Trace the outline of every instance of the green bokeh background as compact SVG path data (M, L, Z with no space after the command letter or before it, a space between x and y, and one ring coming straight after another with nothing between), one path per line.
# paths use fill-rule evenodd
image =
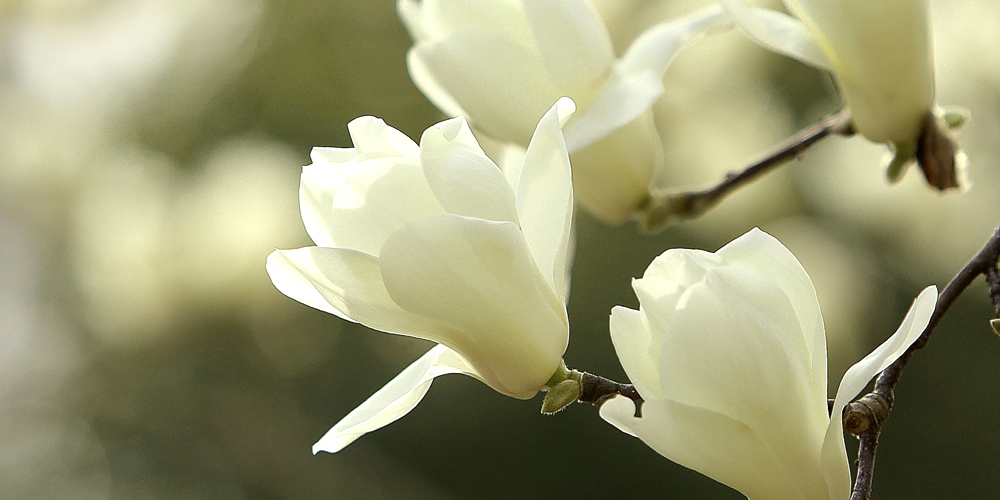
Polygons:
M153 0L0 1L0 446L0 498L277 499L742 498L730 489L671 462L601 421L595 408L577 404L554 416L539 416L540 398L526 402L503 397L468 377L442 377L412 414L332 455L311 456L310 447L333 424L429 347L427 342L378 333L294 303L272 288L263 267L270 250L309 245L297 215L298 176L312 146L350 146L346 123L360 115L376 115L413 138L444 117L414 88L405 70L405 54L411 43L390 2L223 0L200 2ZM858 138L832 139L793 164L737 194L704 220L675 225L656 235L640 235L632 224L611 228L581 212L570 302L571 342L565 359L570 366L624 381L607 333L608 312L614 305L638 306L629 284L662 250L682 246L713 250L756 225L786 241L816 280L831 339L831 391L842 372L894 330L913 296L930 281L943 286L1000 223L1000 41L1000 9L989 0L953 0L934 3L940 102L968 106L975 119L963 133L974 187L965 195L943 197L924 189L914 171L901 186L888 187L878 174L880 147ZM925 350L914 356L897 390L897 406L880 441L874 499L993 498L999 485L1000 342L987 325L994 312L979 281L954 306ZM678 184L706 185L838 105L828 77L763 51L730 32L681 57L666 78L668 91L656 110ZM600 2L619 51L644 27L704 2ZM860 183L854 171L873 172L871 183Z

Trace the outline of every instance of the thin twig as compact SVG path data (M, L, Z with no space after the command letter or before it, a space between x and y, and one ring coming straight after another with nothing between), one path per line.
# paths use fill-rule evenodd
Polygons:
M877 443L880 429L894 402L894 389L906 364L913 352L925 346L932 332L948 310L969 285L980 275L986 275L988 283L992 288L989 277L992 269L995 269L1000 258L1000 226L994 234L986 244L951 281L939 295L936 303L936 307L927 326L915 343L879 375L872 392L861 399L876 397L884 400L884 414L880 414L878 419L868 422L867 429L860 436L860 443L857 475L851 500L870 500ZM844 414L844 420L865 418L852 402Z
M985 271L985 275L988 285L988 291L994 306L997 317L1000 317L1000 269L996 266L992 266Z
M659 231L672 222L699 217L717 204L726 196L761 175L779 166L796 157L821 139L831 134L849 135L853 133L853 129L850 110L846 108L825 117L818 122L798 132L778 145L761 159L737 173L729 173L724 180L715 186L705 190L676 193L665 192L653 193L639 210L640 228L645 231Z

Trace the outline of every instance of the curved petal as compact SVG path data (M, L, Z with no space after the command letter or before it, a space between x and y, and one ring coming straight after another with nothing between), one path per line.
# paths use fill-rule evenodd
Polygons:
M506 179L498 166L486 156L473 135L464 118L458 117L438 124L427 129L421 137L420 156L426 181L445 210L449 213L488 220L517 222L518 218L513 193Z
M410 138L396 129L385 124L383 120L370 116L363 116L349 122L348 127L356 153L362 155L393 156L415 158L419 156L419 148Z
M445 374L460 373L478 378L476 371L456 353L442 345L437 345L409 366L359 406L342 419L313 445L312 452L316 454L321 451L336 453L363 435L392 423L408 413L417 405L427 392L434 378Z
M659 364L660 383L665 397L686 405L712 410L742 421L759 432L773 429L777 441L788 442L793 435L799 446L819 448L821 436L829 421L825 397L814 398L809 380L811 376L810 357L790 298L769 280L753 272L731 267L711 269L703 281L687 289L679 302L662 341ZM781 404L784 424L775 429L773 422L775 401Z
M414 42L431 38L432 34L425 20L424 5L418 0L397 0L397 13Z
M686 44L705 34L730 28L735 24L732 18L719 4L711 4L680 17L654 25L638 36L625 51L618 64L618 71L624 74L652 73L661 78L676 55Z
M661 399L646 401L643 405L643 415L640 419L633 416L634 406L628 398L616 397L603 405L600 410L601 417L624 432L640 438L643 442L668 459L694 470L736 489L752 500L793 500L825 498L823 478L816 456L798 456L790 458L773 449L774 442L756 434L752 428L739 421L722 414Z
M812 398L819 400L825 400L827 396L827 376L826 339L823 319L815 289L811 280L803 267L793 254L774 237L755 228L716 251L716 255L722 258L731 266L749 270L766 277L780 288L790 300L800 323L808 351L811 353L812 377Z
M590 146L614 131L619 129L650 109L664 90L661 78L651 72L621 75L615 73L590 104L579 113L565 128L567 147L570 152L577 152Z
M310 153L310 158L313 163L345 163L350 162L356 158L358 154L355 148L314 147Z
M632 282L633 289L640 302L640 311L647 327L653 333L646 344L645 356L658 374L660 357L664 338L664 333L667 332L678 302L683 296L686 289L674 282L655 278L641 278ZM659 379L648 383L662 397Z
M575 108L573 101L567 98L562 98L554 104L538 124L525 156L524 164L519 175L516 198L516 204L522 232L536 264L551 288L555 290L561 303L566 304L568 291L569 257L568 257L573 217L573 203L572 176L569 158L560 128L571 116Z
M729 11L735 21L751 39L763 47L828 72L835 72L834 65L811 30L799 20L785 14L768 9L750 6L745 0L719 0Z
M594 84L604 78L610 73L615 58L610 35L603 21L590 3L583 0L534 0L523 3L537 46L545 65L549 79L566 95L572 96L591 92Z
M651 341L650 328L641 312L621 306L615 306L612 310L609 324L610 334L617 356L629 379L643 397L648 400L662 397L658 373L658 366L649 355L649 349Z
M875 142L913 142L920 132L923 116L932 108L934 99L934 79L933 50L930 34L928 0L890 0L874 2L810 2L786 0L787 8L812 30L830 57L837 79L858 131Z
M497 33L511 40L529 43L532 38L531 30L521 0L423 0L419 2L412 0L402 0L397 3L397 9L405 25L417 42L444 38L457 31L465 29L472 29Z
M568 325L564 308L537 269L523 237L515 224L508 222L493 222L447 214L428 218L414 223L396 233L386 241L381 254L382 271L389 296L404 309L444 324L464 335L441 341L464 356L496 391L522 399L530 398L544 385L558 367L568 341Z
M423 52L418 51L418 45L408 51L406 56L407 68L411 80L421 93L446 116L468 116L468 114L442 83L438 80L437 76L428 64Z
M655 174L663 166L663 150L660 138L655 126L652 112L648 110L639 117L583 149L571 154L571 161L573 169L574 198L579 205L598 218L610 224L623 223L634 215L637 207L648 195L649 185ZM566 127L572 126L572 120Z
M454 33L446 39L418 44L412 51L412 58L419 59L419 65L433 76L435 81L466 111L475 127L495 137L523 145L529 142L534 126L554 102L564 95L552 85L538 56L509 38L494 33L471 30L463 30Z
M680 248L668 250L655 258L644 272L642 279L655 278L676 282L685 288L703 280L710 269L725 266L725 261L714 253L696 249L685 249Z
M873 377L891 364L913 344L924 331L936 306L937 288L933 285L926 288L917 296L896 332L867 356L847 370L840 384L831 413L831 415L841 415L845 406L860 393ZM832 418L826 432L822 450L822 459L823 469L830 487L830 498L847 498L850 494L850 473L843 435L843 423L841 418Z
M303 168L300 185L300 210L307 233L318 246L350 248L377 256L387 236L410 221L444 212L430 188L418 160L409 158L378 158L351 165L315 164Z
M416 337L438 342L445 336L454 335L447 328L433 321L403 310L392 301L383 283L378 259L370 255L347 249L315 247L308 247L292 250L276 250L268 256L266 266L267 271L275 287L285 295L304 304L380 331Z
M703 34L732 26L733 20L719 5L713 4L684 16L654 26L638 36L618 62L614 73L591 103L576 116L566 129L567 144L571 153L580 150L635 119L650 108L663 92L662 77L668 66L680 49Z

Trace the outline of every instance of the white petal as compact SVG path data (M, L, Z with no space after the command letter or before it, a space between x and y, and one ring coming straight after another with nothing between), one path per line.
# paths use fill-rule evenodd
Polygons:
M313 163L342 163L349 162L357 157L358 154L355 148L314 147L311 151L310 156Z
M427 181L441 205L449 213L488 220L518 222L513 192L500 169L483 151L463 118L460 117L442 122L426 130L422 136L420 158Z
M459 355L442 345L437 345L413 363L340 421L313 445L313 454L323 451L336 453L363 435L392 423L411 411L420 401L426 393L434 378L445 374L460 373L478 378L477 374Z
M494 33L465 30L455 33L443 40L418 44L412 51L412 57L420 60L420 66L434 76L434 80L464 109L475 127L495 137L525 145L529 142L535 125L554 101L565 94L553 86L539 57L509 38Z
M934 98L934 76L933 51L930 36L928 0L887 0L874 2L810 2L785 0L789 10L806 24L815 30L816 37L830 55L835 74L858 131L875 142L914 142L919 133L923 117L932 107Z
M419 8L415 9L402 4L412 3L408 1L399 3L401 16L409 29L414 17L419 19L420 28L415 35L415 40L420 41L444 38L457 31L470 29L497 33L511 40L529 43L532 38L531 31L521 0L421 0Z
M440 341L458 352L472 364L490 386L502 393L524 399L533 396L555 371L568 342L568 325L564 308L537 269L522 235L515 224L467 218L448 214L432 217L412 224L387 239L382 251L382 270L387 290L392 299L404 309L435 320L452 328L457 332L454 337Z
M753 271L758 274L766 277L781 289L790 300L801 325L807 347L812 359L812 398L820 400L827 399L827 368L825 328L816 292L811 280L805 270L793 254L775 238L756 227L718 250L716 254L732 266Z
M353 120L347 125L357 154L362 155L378 155L416 158L419 154L419 148L411 139L401 132L385 124L383 120L370 116L363 116Z
M791 16L768 9L750 6L745 0L719 0L729 11L739 26L757 43L768 49L795 59L825 71L834 72L833 65L813 33L806 25Z
M423 40L432 36L426 25L424 18L423 2L419 0L397 0L397 13L411 37L416 41Z
M654 259L644 272L643 278L657 278L676 282L685 288L702 280L710 269L725 266L725 261L719 256L713 253L696 249L669 249Z
M268 255L266 269L275 287L285 295L304 304L380 331L417 337L438 342L443 337L450 333L447 327L403 310L390 299L383 283L378 259L370 255L347 249L315 247L308 247L294 250L277 250Z
M682 47L707 32L732 26L732 20L720 6L713 4L685 16L656 25L637 37L619 61L612 76L594 99L566 128L567 143L571 153L580 150L635 119L650 108L663 92L662 77L669 64Z
M712 4L675 19L669 20L651 27L637 37L626 50L619 62L618 70L624 74L652 73L661 79L669 64L682 47L704 34L732 27L733 21L730 15L717 4Z
M889 366L915 342L925 329L936 306L937 292L936 286L928 286L917 296L896 332L867 356L849 368L841 381L831 413L838 418L831 419L823 444L822 455L823 468L829 482L831 498L848 498L850 489L850 474L844 441L841 415L844 407L859 394L874 376Z
M560 301L565 304L567 296L569 261L568 253L573 217L573 203L572 176L569 158L560 128L569 119L575 108L572 100L564 98L556 102L538 124L526 153L517 188L516 205L522 231L536 263L551 288L556 291Z
M639 311L616 305L612 310L609 325L611 338L617 355L630 381L644 398L649 399L662 397L659 381L658 366L649 355L649 346L651 341L650 330Z
M660 77L650 72L635 74L613 75L588 107L584 108L574 120L568 124L565 130L567 145L570 152L577 152L586 148L632 121L641 114L649 110L663 92L664 88Z
M589 2L582 0L536 0L523 3L539 51L546 67L549 79L566 95L572 96L588 93L595 83L608 75L614 62L614 53L607 27Z
M653 400L644 402L642 418L633 418L634 406L627 398L617 397L603 404L600 410L601 417L624 432L640 438L643 442L668 459L694 470L736 489L752 500L793 500L825 498L825 485L815 456L781 457L780 451L773 448L774 442L755 433L754 429L723 414L684 405L668 400Z
M659 363L664 335L668 330L678 302L686 289L672 282L655 278L644 278L637 280L633 280L632 286L641 304L640 311L647 327L652 333L646 347L645 356L658 373ZM661 397L659 378L654 382L648 382L649 386Z
M815 399L812 391L810 359L794 309L785 293L766 278L749 271L730 267L709 270L703 282L690 287L679 302L662 341L659 364L660 384L665 398L684 404L718 412L745 423L759 432L766 432L776 442L771 446L792 448L789 454L795 456L809 455L803 448L818 452L822 433L828 423L826 398ZM782 425L776 427L773 422L780 410Z
M454 117L468 114L444 85L438 79L434 71L428 65L423 52L417 50L416 46L407 52L407 69L410 77L414 84L426 98L446 116Z
M623 223L633 216L637 207L647 196L651 180L663 163L663 148L653 120L653 112L647 111L636 119L583 149L571 155L574 185L574 198L579 205L595 216L610 224ZM572 126L572 120L566 127Z
M300 185L300 206L303 222L309 235L318 246L351 248L376 256L387 236L409 221L444 212L428 185L418 160L409 158L378 158L351 165L317 164L304 167Z

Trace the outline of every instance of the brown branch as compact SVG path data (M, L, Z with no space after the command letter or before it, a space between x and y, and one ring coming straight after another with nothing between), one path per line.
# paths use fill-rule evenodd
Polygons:
M936 307L927 326L915 343L879 375L872 392L846 407L843 416L846 428L850 419L852 428L859 431L860 442L857 475L851 500L869 500L871 493L874 464L879 433L882 425L892 407L894 400L894 389L912 353L926 345L933 330L956 300L979 275L986 275L991 297L1000 309L994 290L1000 287L994 287L995 282L993 278L1000 256L1000 226L994 234L986 244L951 281L939 295L936 303ZM871 416L865 415L865 407L872 410L876 413Z
M705 190L676 193L662 192L651 194L638 210L640 229L652 232L662 230L668 223L699 217L720 202L724 197L758 177L796 157L812 145L830 134L850 135L854 133L850 110L845 108L835 113L827 116L818 122L798 132L778 145L761 159L737 173L729 173L724 180L715 186Z
M635 406L635 411L634 415L637 419L642 417L641 411L644 400L632 384L622 384L603 377L585 372L581 372L580 384L581 386L581 393L576 401L592 404L599 407L609 400L617 395L621 395L632 400Z
M635 407L634 415L637 419L642 417L641 411L644 400L632 384L622 384L600 376L576 370L570 370L563 365L560 370L556 372L544 388L547 393L543 401L541 413L550 415L560 411L575 401L592 404L599 407L609 400L618 395L631 399Z
M1000 269L996 266L992 266L984 272L988 285L988 291L995 308L996 316L1000 318Z

